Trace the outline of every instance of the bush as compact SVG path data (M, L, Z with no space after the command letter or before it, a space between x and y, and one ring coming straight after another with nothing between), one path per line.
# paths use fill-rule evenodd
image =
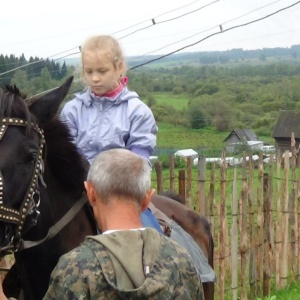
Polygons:
M160 157L159 155L159 160L162 164L162 167L165 168L170 168L170 155L161 155ZM185 168L186 166L186 161L184 159L177 156L175 156L174 159L174 164L175 168Z

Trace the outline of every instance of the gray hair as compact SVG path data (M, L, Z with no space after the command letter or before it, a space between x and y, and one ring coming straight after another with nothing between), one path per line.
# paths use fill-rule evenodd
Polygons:
M87 180L92 183L97 193L101 198L104 203L108 203L113 197L130 200L140 204L146 195L151 186L151 169L147 160L140 156L128 150L122 148L120 149L113 149L102 152L93 160L88 173Z

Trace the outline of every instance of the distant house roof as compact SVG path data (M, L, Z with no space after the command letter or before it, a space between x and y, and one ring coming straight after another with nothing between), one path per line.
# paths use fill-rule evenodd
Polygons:
M300 138L300 112L294 111L281 111L275 125L272 133L272 137L275 138L291 138L291 133L294 132L294 133L295 138Z
M233 129L230 134L224 139L224 143L225 142L231 138L232 136L236 136L238 140L243 141L257 141L258 139L257 135L255 133L252 129Z

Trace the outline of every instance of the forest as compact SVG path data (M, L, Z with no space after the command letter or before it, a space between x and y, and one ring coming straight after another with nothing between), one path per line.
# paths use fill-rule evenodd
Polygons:
M270 136L280 110L300 110L300 45L289 48L281 48L246 51L241 49L227 51L196 53L184 53L170 56L152 63L146 63L152 60L153 56L146 57L142 60L134 57L128 59L128 68L129 88L138 92L142 100L150 106L158 123L162 123L200 130L210 128L222 132L230 131L234 128L253 128L258 135ZM0 55L0 86L7 84L16 84L24 94L31 96L56 87L68 76L75 74L76 79L69 94L68 99L72 98L74 92L80 90L83 86L79 79L78 68L66 60L59 62L52 61L48 59L44 60L37 57L26 60L23 54L20 58ZM141 63L145 65L134 68Z

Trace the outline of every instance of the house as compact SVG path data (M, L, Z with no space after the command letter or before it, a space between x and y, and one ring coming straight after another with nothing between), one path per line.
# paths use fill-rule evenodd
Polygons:
M233 153L234 152L242 146L247 144L247 147L253 151L259 151L264 144L264 142L263 141L259 141L257 136L253 130L251 129L235 129L231 131L231 133L223 140L226 144L226 151L229 152Z
M198 157L198 153L192 149L182 149L184 150L179 150L174 153L175 156L178 156L185 159L188 157L192 157L192 159L196 159L194 158Z
M258 138L254 131L251 129L233 129L230 134L222 141L228 144L239 143L249 141L258 141Z
M272 132L272 136L275 140L275 146L277 150L283 153L287 150L291 151L291 136L293 132L296 143L296 149L300 148L299 147L300 139L300 111L288 111L284 110L279 113L279 116L276 122Z

